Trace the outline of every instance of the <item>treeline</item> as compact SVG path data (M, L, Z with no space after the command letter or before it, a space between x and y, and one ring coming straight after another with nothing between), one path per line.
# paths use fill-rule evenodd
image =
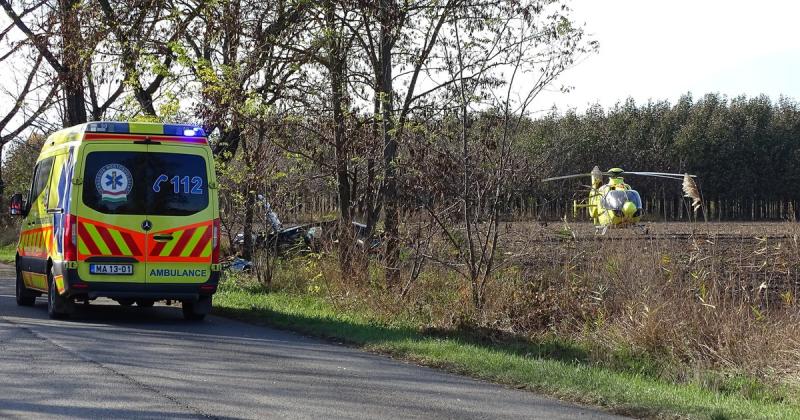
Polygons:
M765 96L728 98L718 94L709 94L695 100L691 95L683 96L674 104L664 101L637 104L630 99L609 109L594 105L582 113L551 114L532 121L527 138L520 141L520 152L526 155L532 177L518 181L518 203L528 200L526 209L543 210L537 206L546 205L543 214L553 218L570 206L573 196L580 198L585 193L575 194L579 181L567 181L542 186L537 179L555 175L588 172L596 165L605 170L617 166L629 171L688 172L697 175L705 204L699 219L729 220L795 219L800 195L800 109L794 99L780 98L774 101ZM631 176L626 179L638 190L655 219L687 219L687 207L682 203L680 182Z
M92 3L75 0L0 0L6 19L0 35L0 59L7 71L0 94L8 105L0 110L0 143L24 141L32 131L44 135L59 128L96 120L182 121L202 125L210 135L220 174L224 231L244 234L243 257L253 258L253 235L265 206L258 196L263 195L282 213L291 212L284 197L295 195L316 196L334 193L338 207L337 253L343 272L365 273L367 260L355 249L351 220L362 219L370 236L381 231L385 285L398 287L409 263L404 253L414 241L405 230L403 216L414 206L428 215L431 229L450 231L467 225L465 239L449 234L460 261L452 265L471 282L475 306L482 306L482 284L491 274L501 207L507 200L517 133L537 94L551 85L565 69L599 48L573 20L567 2L544 0L505 1L501 0L348 0L255 2L238 0L100 0ZM479 113L489 110L493 117L484 121ZM433 172L421 163L437 164Z

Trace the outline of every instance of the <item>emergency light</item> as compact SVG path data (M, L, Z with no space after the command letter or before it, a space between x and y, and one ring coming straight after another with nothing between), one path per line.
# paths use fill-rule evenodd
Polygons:
M188 137L205 137L206 133L202 127L186 124L137 123L121 122L92 122L86 124L85 132L94 133L127 134L148 135L179 136Z

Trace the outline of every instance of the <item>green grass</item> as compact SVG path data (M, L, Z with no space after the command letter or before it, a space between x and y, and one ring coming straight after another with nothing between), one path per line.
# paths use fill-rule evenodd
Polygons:
M714 391L696 384L673 384L648 375L616 370L591 364L586 361L579 346L556 343L528 344L484 344L464 335L423 332L410 323L399 322L387 323L369 317L367 313L338 309L319 297L308 295L295 295L282 292L264 293L222 286L215 298L215 313L259 324L264 324L346 342L373 351L462 374L544 393L568 400L602 406L617 413L642 417L682 417L719 419L734 418L800 418L800 406L780 401L772 392L741 393L750 384Z
M5 263L12 263L15 261L16 249L16 243L12 243L4 246L0 246L0 262Z

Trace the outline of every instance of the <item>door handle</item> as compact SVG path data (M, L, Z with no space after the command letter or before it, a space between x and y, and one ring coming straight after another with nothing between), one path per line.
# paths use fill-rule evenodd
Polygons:
M157 234L153 236L154 240L158 241L163 242L171 241L173 239L173 235L171 234Z

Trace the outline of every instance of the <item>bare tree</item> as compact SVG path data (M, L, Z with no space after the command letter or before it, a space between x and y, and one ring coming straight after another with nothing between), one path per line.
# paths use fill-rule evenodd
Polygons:
M35 50L26 38L16 38L11 35L13 23L0 33L0 46L2 53L0 57L0 62L6 70L6 79L0 90L0 94L9 106L5 109L0 110L0 160L2 160L4 146L13 141L23 144L23 133L31 129L47 129L47 121L42 117L53 105L57 95L57 85L52 74L42 70L44 57ZM2 195L4 183L0 172L0 195Z
M165 81L172 75L170 71L177 56L170 46L186 35L189 24L201 14L208 5L206 1L187 3L158 0L135 0L119 1L112 3L108 0L99 0L101 18L115 42L107 48L106 55L118 58L123 76L105 104L111 104L125 87L129 87L140 110L145 116L156 117L155 96ZM94 113L101 114L107 106L98 106L92 83L96 77L89 78ZM95 115L94 119L99 119L100 115Z
M302 77L297 66L303 59L297 52L281 48L280 45L291 44L303 35L303 17L309 6L308 2L292 3L244 3L240 0L226 0L216 4L214 8L205 8L188 26L179 46L174 47L179 61L187 66L200 93L195 111L209 132L218 133L213 152L222 163L234 158L243 144L247 141L247 150L243 151L247 174L240 187L245 199L244 208L244 258L250 258L252 254L252 223L254 215L255 195L263 184L261 174L253 170L264 149L259 145L262 140L270 140L250 129L290 107L292 87Z
M444 135L457 137L459 146L438 150L453 163L459 162L461 179L457 202L446 202L437 208L431 201L424 205L432 220L439 227L458 255L456 261L438 260L461 274L471 285L473 306L480 311L486 302L486 287L495 267L500 235L499 225L501 208L511 189L510 180L516 156L515 141L536 96L574 62L575 58L596 48L596 43L583 41L583 30L573 27L565 13L567 9L546 10L538 1L510 6L499 3L459 10L448 29L448 37L443 40L443 57L448 78L441 86L446 86L453 108L449 111L452 130ZM452 225L448 216L460 208L460 223ZM463 235L456 232L463 229Z
M82 29L80 15L84 9L79 0L59 0L53 4L44 1L22 2L23 11L16 12L8 0L0 0L0 5L17 28L58 75L58 82L63 93L64 114L64 125L80 124L87 121L86 104L84 93L84 71L86 67L86 50L93 47L87 43Z

